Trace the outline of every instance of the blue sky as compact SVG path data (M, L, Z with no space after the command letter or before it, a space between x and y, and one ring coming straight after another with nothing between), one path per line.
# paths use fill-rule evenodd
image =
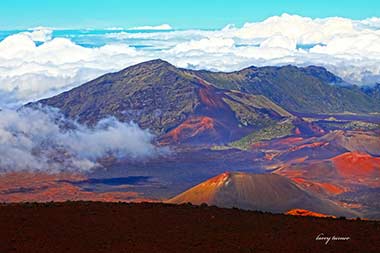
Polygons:
M1 0L0 5L0 29L21 29L39 26L47 26L65 28L84 28L131 27L145 25L156 25L167 23L177 29L199 28L206 29L220 28L228 24L241 25L246 22L260 21L270 16L277 15L284 13L296 14L313 18L320 17L339 16L354 19L362 19L375 16L380 16L380 1L374 0L368 0L354 1L350 0L340 1L322 0L316 1L294 0L262 0L258 1L240 0L167 0L163 1L145 0L128 1L124 0L67 0L63 1L43 0Z

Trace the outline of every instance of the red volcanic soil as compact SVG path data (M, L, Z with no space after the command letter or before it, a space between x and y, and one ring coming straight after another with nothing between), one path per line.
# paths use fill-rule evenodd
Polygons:
M212 86L207 84L202 81L199 81L202 83L203 87L198 90L198 94L202 103L208 107L213 108L221 108L225 107L225 103L223 101L221 96L216 94L215 92L215 88Z
M55 201L78 200L105 201L140 201L147 200L140 197L138 193L134 192L110 192L104 193L92 192L84 190L68 182L75 182L87 179L83 175L70 173L57 173L27 172L23 172L18 172L8 173L0 175L0 202L18 202L33 201L38 202Z
M332 160L336 168L341 175L345 177L360 176L364 176L366 177L371 176L376 176L380 175L380 158L374 157L370 155L365 153L353 152L348 152L333 158Z
M354 190L354 186L376 187L380 187L380 157L375 157L363 152L347 152L331 158L323 160L301 161L292 160L283 165L276 173L288 177L305 188L314 192L330 195L335 195Z
M306 148L315 148L325 146L329 144L328 142L313 142L315 143L310 143L297 146L290 148L289 151L295 151Z
M320 183L314 183L318 186L319 186L331 194L334 195L340 194L345 192L346 190L344 188L337 185L332 184L330 183L322 182Z
M295 144L303 140L305 140L301 137L287 137L280 139L276 140L276 142L274 143L281 145L290 145Z
M338 185L332 184L333 183L321 182L315 182L307 180L303 178L295 177L296 178L292 178L292 180L310 190L314 192L331 195L335 195L343 193L347 191L346 189Z
M189 118L177 127L169 132L162 138L161 143L162 144L175 143L187 140L198 135L202 134L209 135L211 139L212 137L216 137L217 133L216 128L215 130L216 125L215 120L209 117L203 116L195 116Z
M183 205L171 205L155 203L130 204L124 203L81 202L6 205L0 206L1 241L0 252L56 253L65 252L81 253L90 252L145 252L203 252L294 252L378 252L380 245L380 223L376 221L362 221L326 218L302 217L287 215L278 215L233 209L224 209L215 207ZM322 233L326 236L350 237L345 241L330 241L326 246L325 242L315 238Z
M231 109L223 100L224 94L218 92L216 88L202 80L198 80L200 84L197 91L201 103L197 106L196 115L189 116L186 120L164 135L159 141L161 145L184 143L211 143L220 141L226 139L228 139L231 131L236 132L240 132L241 130L237 128L237 124L235 116Z
M332 216L315 212L309 211L310 210L300 209L292 209L285 213L286 215L301 216L310 216L315 217L326 218L330 217L333 218L337 218L334 216Z

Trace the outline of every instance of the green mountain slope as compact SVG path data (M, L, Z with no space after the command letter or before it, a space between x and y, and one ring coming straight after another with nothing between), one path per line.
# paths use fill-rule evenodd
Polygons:
M162 60L154 60L129 67L117 73L107 74L71 90L50 98L39 101L38 103L59 108L63 114L70 118L76 119L80 122L91 125L106 117L113 116L124 122L135 121L143 128L148 128L157 135L162 137L165 143L192 141L198 138L206 142L220 142L238 139L254 130L269 126L285 118L293 117L290 113L270 100L263 96L249 94L217 88L190 71L179 69Z
M349 111L362 113L380 112L380 102L377 97L355 86L342 86L343 81L323 68L313 66L302 68L292 66L259 68L253 67L230 73L188 70L178 68L162 60L153 60L129 67L116 73L107 74L64 93L36 102L41 104L59 108L63 114L80 122L91 125L106 117L112 116L124 122L135 121L143 128L147 128L160 137L163 143L202 141L206 143L224 143L238 140L251 133L256 133L253 139L270 138L267 133L278 132L279 136L288 135L295 129L294 125L308 128L307 123L299 121L295 122L295 113L336 113ZM286 119L290 119L288 128L284 131L277 131L276 125Z
M351 112L364 113L380 111L380 101L374 96L370 96L357 87L348 85L338 85L344 83L340 78L335 76L324 68L312 66L301 68L289 65L281 67L260 67L262 68L251 67L235 72L227 73L203 71L196 71L197 75L219 87L229 89L233 89L248 93L263 95L287 110L294 112L311 113L334 113Z

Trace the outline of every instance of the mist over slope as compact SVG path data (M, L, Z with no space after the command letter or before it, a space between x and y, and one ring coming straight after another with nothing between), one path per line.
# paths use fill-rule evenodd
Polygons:
M96 160L105 156L126 157L138 159L156 156L160 151L151 143L154 137L149 131L140 129L135 123L122 123L114 118L109 117L102 120L92 127L89 127L67 119L55 109L46 107L35 109L25 107L17 111L9 110L0 110L0 173L19 171L61 172L68 171L86 171L101 166Z

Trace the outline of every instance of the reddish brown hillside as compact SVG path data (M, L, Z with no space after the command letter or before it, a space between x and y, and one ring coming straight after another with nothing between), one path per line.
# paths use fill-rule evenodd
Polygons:
M213 118L204 116L195 116L189 118L178 126L163 136L160 141L161 144L171 144L192 141L192 138L199 140L203 138L204 139L210 141L216 141L219 139L223 138L222 134L226 131L225 127L220 123L214 120Z
M359 152L347 152L332 159L333 162L340 175L344 177L358 177L358 180L360 180L360 177L380 177L380 158L374 157L368 154Z

